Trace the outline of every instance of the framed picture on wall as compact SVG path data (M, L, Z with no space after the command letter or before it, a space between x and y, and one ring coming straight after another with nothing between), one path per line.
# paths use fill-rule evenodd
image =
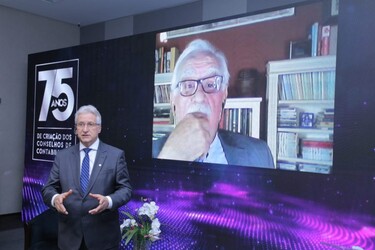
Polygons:
M300 127L304 127L309 128L313 127L314 121L314 113L313 113L304 112L300 113Z
M339 11L339 0L331 0L331 16L335 16L338 15Z

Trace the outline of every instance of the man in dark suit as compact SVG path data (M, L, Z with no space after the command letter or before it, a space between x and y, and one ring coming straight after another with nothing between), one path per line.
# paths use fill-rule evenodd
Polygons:
M101 131L101 115L93 105L87 105L80 108L75 114L76 134L79 139L80 143L69 148L59 151L55 158L48 181L42 190L44 202L50 207L57 210L59 214L58 244L60 249L72 250L77 249L118 249L121 238L119 221L118 208L130 200L132 190L126 165L124 151L106 144L99 140L98 136Z
M230 164L268 168L274 168L272 156L266 143L258 139L226 131L218 131L218 129L228 92L229 73L225 56L222 52L218 50L208 41L198 39L191 42L185 49L178 59L172 76L171 87L171 104L176 126L171 133L153 142L153 157L165 159L206 162L224 164Z

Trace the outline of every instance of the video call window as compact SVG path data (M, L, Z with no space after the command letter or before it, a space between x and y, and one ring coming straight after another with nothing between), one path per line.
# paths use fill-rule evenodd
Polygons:
M333 139L336 49L338 25L331 16L327 18L327 6L320 2L285 9L190 27L162 32L156 36L153 135L153 158L186 161L192 161L266 168L271 168L329 174L333 166Z

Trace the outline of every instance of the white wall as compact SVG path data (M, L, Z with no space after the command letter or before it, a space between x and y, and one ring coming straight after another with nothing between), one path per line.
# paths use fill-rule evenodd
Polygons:
M27 90L27 72L28 54L66 47L78 45L80 41L80 31L77 26L55 21L9 8L0 6L0 96L1 100L0 107L0 215L5 214L20 212L22 205L22 180L24 168L25 134L25 125Z

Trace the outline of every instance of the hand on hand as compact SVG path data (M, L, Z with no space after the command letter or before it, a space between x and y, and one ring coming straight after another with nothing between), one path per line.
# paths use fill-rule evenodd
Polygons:
M193 161L203 155L205 155L208 151L214 135L211 135L209 129L209 122L208 118L205 114L201 113L190 113L185 116L178 124L172 132L163 147L158 157L158 158L180 160Z
M109 205L109 201L108 201L107 197L104 196L99 194L94 194L90 193L89 196L93 198L98 200L99 204L96 208L89 211L89 214L94 215L100 213L106 209L107 209Z
M54 201L54 205L58 212L64 214L68 215L68 212L65 207L63 203L65 199L73 193L73 190L71 189L67 192L65 192L61 194L57 195Z

